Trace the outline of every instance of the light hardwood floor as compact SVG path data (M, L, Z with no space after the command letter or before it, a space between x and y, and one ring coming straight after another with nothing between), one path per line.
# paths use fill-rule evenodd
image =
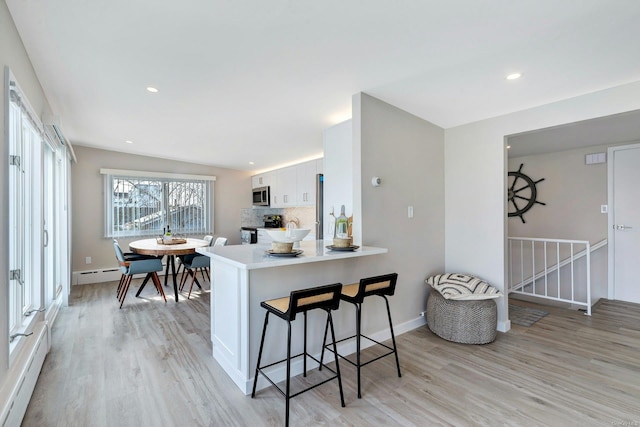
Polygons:
M606 301L599 304L590 318L576 311L545 307L551 314L530 328L514 326L508 334L499 334L495 343L479 346L456 344L439 339L425 327L397 337L403 377L398 379L392 356L363 368L363 399L356 399L354 367L341 363L347 408L340 408L336 382L331 382L291 400L291 426L328 425L379 426L383 425L528 426L640 426L640 305ZM53 347L48 355L22 426L255 426L284 424L284 399L272 389L263 390L253 399L242 394L212 358L209 336L209 294L195 291L191 300L161 302L149 285L138 300L133 296L138 287L133 285L121 311L116 307L115 282L73 287L69 307L62 310L53 329Z

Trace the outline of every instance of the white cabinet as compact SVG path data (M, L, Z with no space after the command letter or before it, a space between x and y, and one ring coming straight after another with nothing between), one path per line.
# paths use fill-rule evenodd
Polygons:
M297 196L298 206L315 206L316 200L316 181L317 165L315 160L313 161L307 162L297 165Z
M270 186L270 206L273 208L280 208L300 206L315 206L316 200L316 174L322 173L323 167L323 159L318 159L292 166L252 176L252 188Z
M261 174L252 176L252 188L257 188L267 186L271 186L273 183L273 178L274 172L268 172Z
M275 179L271 187L271 207L281 208L298 206L297 193L297 166L293 166L274 171L275 173Z

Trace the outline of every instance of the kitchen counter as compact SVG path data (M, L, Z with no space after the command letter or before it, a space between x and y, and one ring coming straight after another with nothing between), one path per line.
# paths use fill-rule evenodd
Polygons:
M333 261L338 259L355 258L386 253L388 249L364 246L354 251L333 251L325 248L333 243L329 240L301 241L298 248L304 252L296 257L277 257L268 255L264 252L269 250L272 246L263 244L208 247L198 249L199 253L209 256L214 260L232 265L243 270L251 270L317 262Z
M364 246L355 251L331 251L326 248L332 241L302 241L299 248L304 252L296 257L273 257L264 253L271 245L242 245L199 248L198 252L211 258L211 337L214 357L243 393L250 394L253 381L253 377L265 312L260 306L261 301L290 295L290 291L339 282L345 284L357 282L361 278L390 272L381 270L378 256L389 252L384 248ZM286 337L286 323L273 317L269 324L268 339L269 345L265 345L263 356L264 362L282 359L286 348L285 341L279 342L280 338ZM320 354L326 316L323 312L309 312L308 342L310 354ZM340 312L333 315L337 338L352 335L354 327L353 308L348 304L341 304ZM300 353L302 346L302 320L294 323L294 339L293 354ZM367 324L377 333L377 338L385 339L385 323L374 320ZM276 380L285 379L284 366L276 366L271 374ZM302 372L301 359L292 364L292 376ZM261 377L258 382L258 388L270 385ZM374 310L384 310L384 306L374 306ZM385 320L386 316L375 316Z

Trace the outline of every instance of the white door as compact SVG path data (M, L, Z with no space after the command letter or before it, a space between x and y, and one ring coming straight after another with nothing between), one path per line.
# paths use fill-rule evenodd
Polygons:
M640 303L640 148L640 144L631 146L615 147L608 149L612 167L609 175L612 181L613 197L612 227L613 243L613 297L617 300Z

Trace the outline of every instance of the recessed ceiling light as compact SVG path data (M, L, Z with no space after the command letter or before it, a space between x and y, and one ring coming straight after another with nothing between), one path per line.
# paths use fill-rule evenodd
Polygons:
M124 141L128 144L133 144L133 141L129 140Z
M146 90L152 93L157 93L158 91L158 89L154 87L149 86L149 87L146 88Z
M507 145L506 148L509 149L512 147L509 145Z
M255 163L252 161L249 162L250 165L254 165Z
M520 73L513 73L506 76L507 81L508 80L514 80L518 79L523 75Z

